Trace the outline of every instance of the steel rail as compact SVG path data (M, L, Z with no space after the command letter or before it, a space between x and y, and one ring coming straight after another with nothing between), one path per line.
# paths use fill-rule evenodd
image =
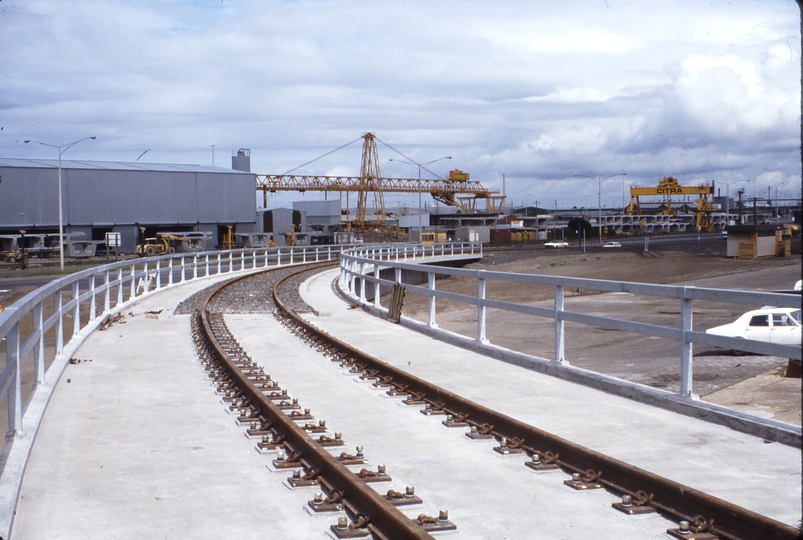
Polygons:
M304 465L309 469L318 469L330 492L337 491L341 493L351 512L356 518L364 518L367 522L365 528L378 537L390 540L433 540L432 536L386 500L380 494L343 465L325 448L314 442L310 435L272 401L265 396L261 389L240 370L225 351L212 327L208 306L214 297L232 284L254 276L250 274L217 286L205 299L200 315L205 338L222 366L253 408L272 423L272 429L283 436L286 446L290 452L299 452ZM298 274L294 273L278 283L282 283ZM309 265L316 268L326 265ZM310 270L309 266L304 271Z
M491 427L491 432L497 439L522 440L528 444L522 446L531 454L545 455L549 452L559 455L558 463L562 468L576 472L594 472L598 477L597 481L613 491L635 497L641 491L652 495L651 506L680 520L696 522L702 517L712 533L731 540L778 539L800 538L801 530L700 491L592 450L478 404L390 365L355 348L317 328L287 308L276 291L289 277L274 286L274 302L287 318L317 340L346 355L356 364L364 364L366 370L376 370L374 377L391 377L393 386L424 402L437 407L454 416L465 416L468 425Z

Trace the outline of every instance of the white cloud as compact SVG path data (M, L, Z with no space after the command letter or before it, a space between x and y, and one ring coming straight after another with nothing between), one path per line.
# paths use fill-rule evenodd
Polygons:
M451 154L453 160L437 164L439 174L458 167L492 187L501 188L502 173L508 175L508 191L517 201L535 194L570 205L584 202L590 186L572 178L576 174L602 176L625 170L634 183L651 184L666 174L695 180L753 178L761 187L778 171L786 183L799 182L800 49L798 8L793 2L735 3L666 2L467 2L311 1L175 1L3 0L0 40L0 155L48 157L44 148L20 144L28 137L60 144L91 134L99 136L92 146L77 147L64 157L133 160L147 147L152 161L210 164L212 144L216 145L218 166L231 149L251 148L253 171L276 174L291 169L369 132L420 162ZM311 173L359 171L359 143L305 167ZM381 170L397 176L410 176L410 169L387 162L395 153L380 145ZM603 185L613 200L622 187Z

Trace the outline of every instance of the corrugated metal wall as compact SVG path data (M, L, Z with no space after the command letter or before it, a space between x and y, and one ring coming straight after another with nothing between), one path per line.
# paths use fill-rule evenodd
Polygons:
M144 224L249 223L255 223L255 180L253 175L237 173L62 169L64 224L76 226ZM56 227L58 223L57 195L58 185L56 168L39 168L0 167L0 228L39 227Z

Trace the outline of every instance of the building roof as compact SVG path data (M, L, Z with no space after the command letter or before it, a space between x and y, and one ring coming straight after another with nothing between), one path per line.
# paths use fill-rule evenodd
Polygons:
M219 167L184 164L169 164L134 162L100 161L66 160L62 160L61 165L62 169L91 170L125 171L174 172L207 173L252 174L252 173ZM0 167L33 168L44 168L53 169L58 168L58 159L50 159L5 158L0 158Z

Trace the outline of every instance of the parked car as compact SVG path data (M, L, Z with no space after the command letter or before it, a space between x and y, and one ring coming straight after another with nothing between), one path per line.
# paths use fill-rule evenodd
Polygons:
M616 242L607 242L601 247L606 248L620 248L622 247L620 243Z
M741 338L783 344L800 346L802 333L801 322L801 309L791 308L763 307L763 308L746 312L735 321L727 324L707 329L706 333L716 335Z
M562 241L552 241L545 243L545 247L560 248L564 248L568 247L569 243Z

